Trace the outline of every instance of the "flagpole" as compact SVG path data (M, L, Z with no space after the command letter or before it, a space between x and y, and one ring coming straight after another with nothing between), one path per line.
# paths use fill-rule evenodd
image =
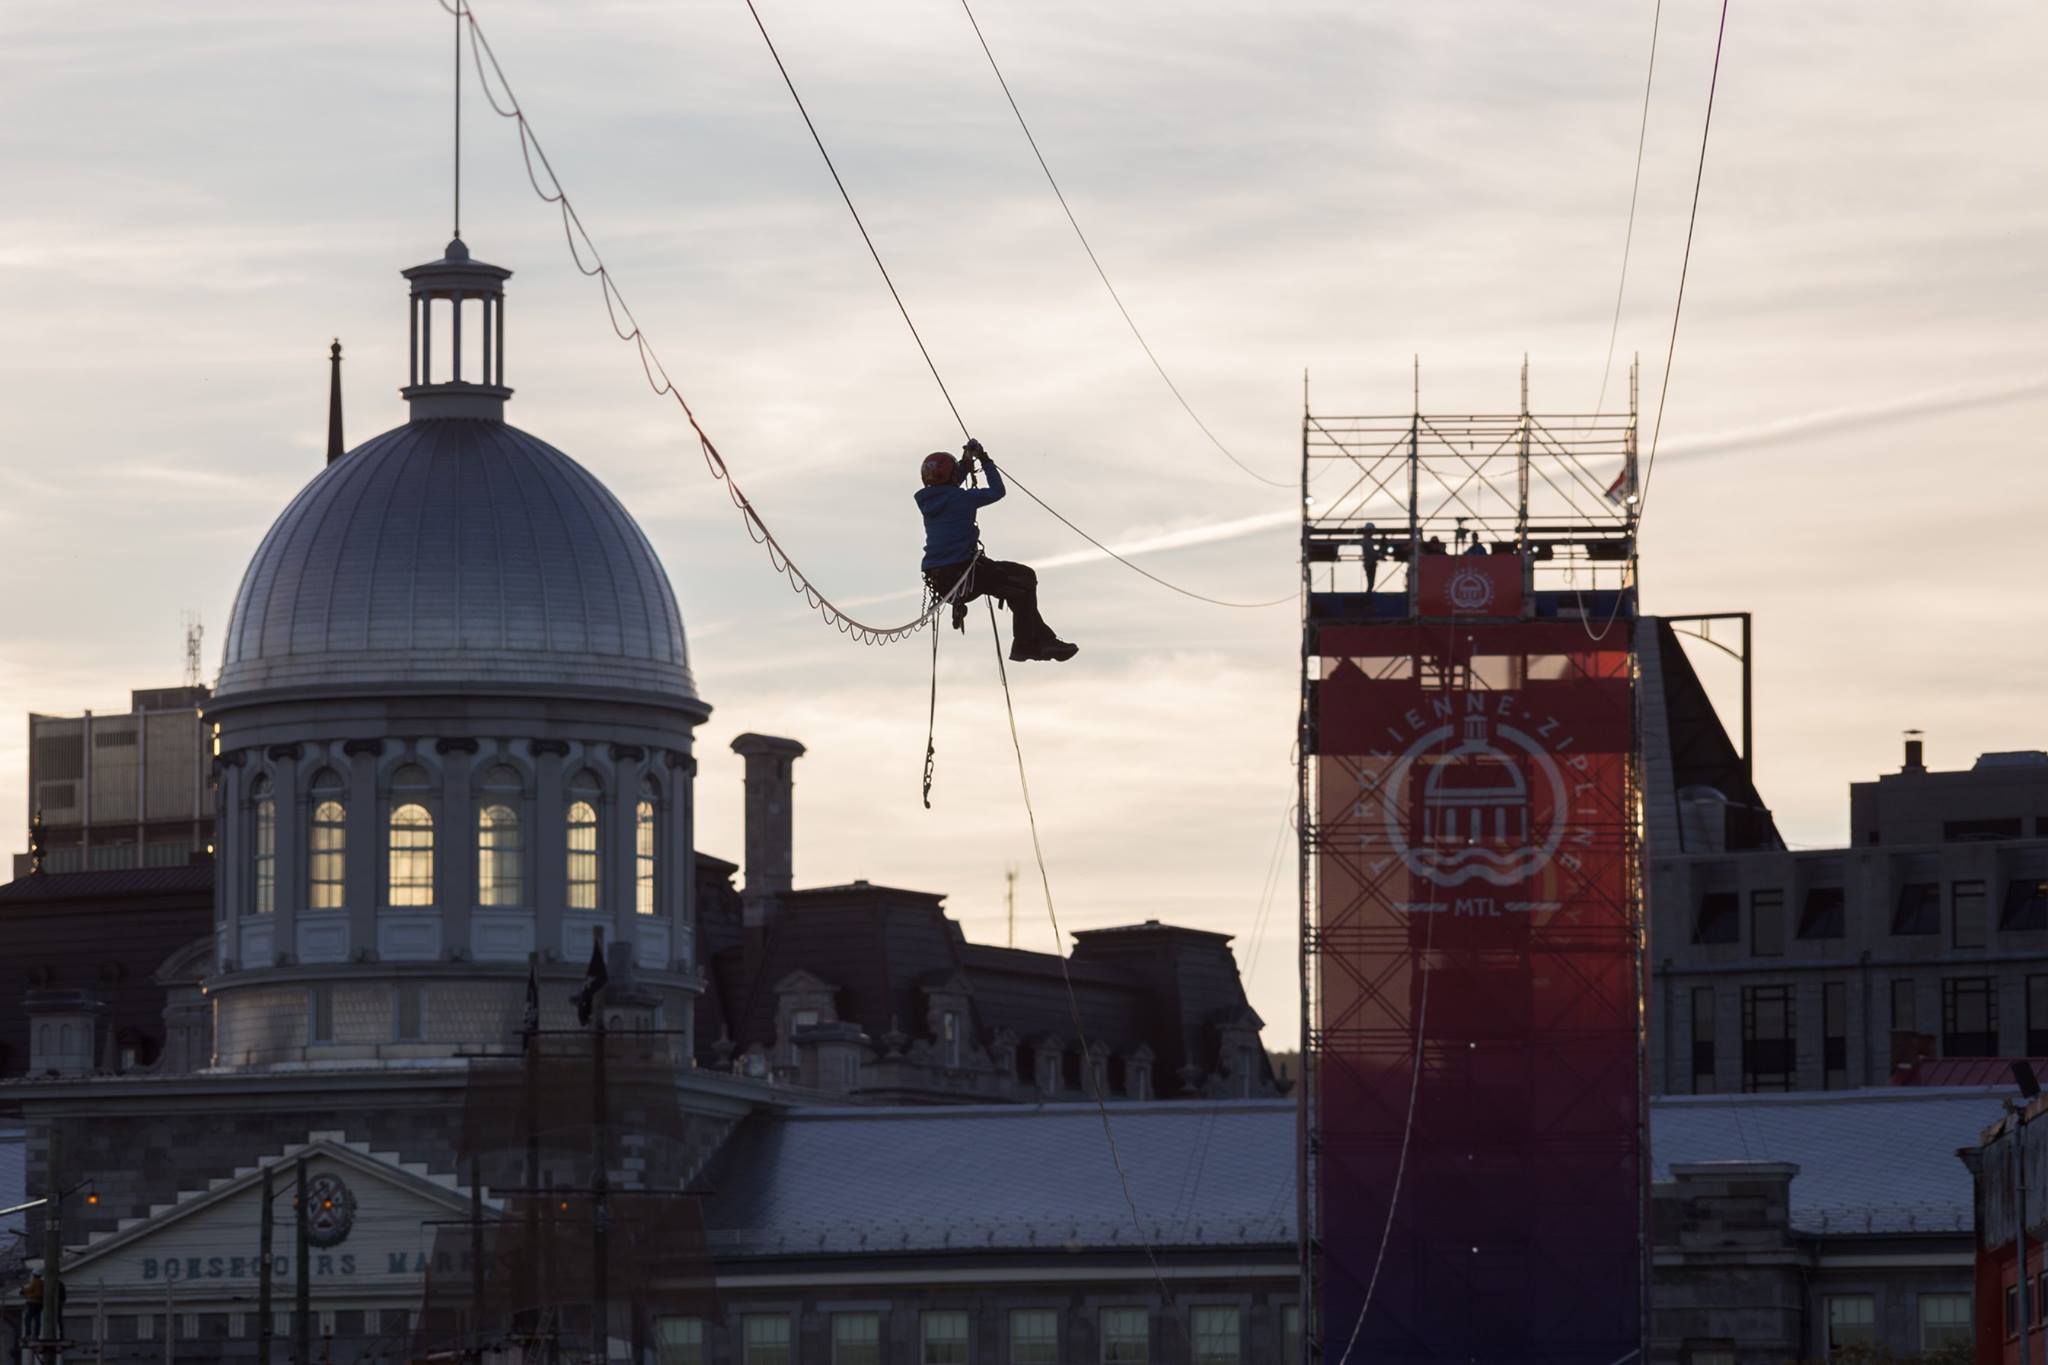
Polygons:
M540 1180L539 1090L539 1004L537 974L538 951L530 952L523 1039L525 1056L524 1119L526 1142L525 1196L526 1204L525 1226L527 1249L523 1264L523 1302L532 1318L535 1331L539 1330L541 1232L539 1196Z

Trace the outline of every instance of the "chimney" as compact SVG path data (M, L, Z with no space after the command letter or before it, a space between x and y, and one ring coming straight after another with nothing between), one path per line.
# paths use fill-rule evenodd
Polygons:
M332 343L330 356L331 366L330 399L326 463L330 465L340 458L344 452L342 417L341 370L342 347L337 338Z
M730 747L745 759L745 823L742 901L746 956L749 976L758 964L766 930L773 917L777 900L791 889L793 876L792 825L792 764L806 749L792 739L747 733L733 739Z
M1905 731L1903 773L1923 773L1927 770L1924 765L1922 731L1915 729Z

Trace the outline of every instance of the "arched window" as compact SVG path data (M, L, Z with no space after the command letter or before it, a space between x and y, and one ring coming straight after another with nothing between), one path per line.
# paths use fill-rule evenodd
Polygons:
M276 874L276 812L270 779L259 775L252 787L252 825L251 856L253 879L253 911L259 914L270 914L275 908Z
M523 793L519 773L505 765L496 765L484 774L477 832L478 902L485 906L518 906L523 904L524 838L518 803Z
M343 909L345 901L346 814L341 776L329 769L316 776L310 791L312 801L308 840L308 906L314 910Z
M635 912L644 915L653 915L657 912L656 897L657 852L657 816L658 790L651 779L642 781L640 798L636 807L635 832Z
M571 909L594 910L599 909L600 875L598 802L601 798L601 790L594 776L584 772L577 774L568 787L570 801L566 811L567 905Z
M409 765L395 772L391 780L392 802L388 834L387 904L394 907L431 906L434 900L434 834L432 813L423 802L433 787L430 775L419 766Z

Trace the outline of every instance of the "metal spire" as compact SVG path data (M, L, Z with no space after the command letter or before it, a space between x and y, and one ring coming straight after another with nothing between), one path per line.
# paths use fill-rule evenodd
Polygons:
M332 344L330 353L331 373L326 462L331 465L346 451L343 438L341 372L342 348L337 337Z

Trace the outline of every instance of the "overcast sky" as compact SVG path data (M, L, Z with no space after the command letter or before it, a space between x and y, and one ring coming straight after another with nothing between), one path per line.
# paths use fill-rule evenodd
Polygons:
M1980 750L2043 747L2048 507L2048 111L2038 71L2048 17L2038 4L1734 3L1642 576L1647 611L1756 611L1759 784L1796 846L1844 839L1847 783L1897 765L1899 730L1924 727L1933 765L1965 767ZM25 712L125 708L127 689L179 680L182 610L204 617L209 677L237 581L266 526L322 461L328 338L344 340L351 445L403 421L404 267L437 257L449 234L450 22L434 1L12 3L0 16L0 583L12 608L0 672L0 828L25 826ZM1511 409L1525 351L1538 409L1582 411L1596 398L1621 252L1653 4L983 0L977 14L1101 258L1180 386L1243 460L1283 479L1294 472L1304 369L1322 410L1407 411L1411 355L1421 353L1424 409ZM739 0L556 4L479 0L479 13L564 182L673 374L783 540L828 590L889 621L915 614L917 458L959 438ZM928 645L863 650L816 623L778 581L564 252L557 218L528 191L512 129L473 100L466 112L464 236L479 257L509 268L508 417L590 466L640 518L676 584L711 720L698 735L701 846L738 857L741 730L799 737L798 879L868 879L945 892L972 937L1002 942L1004 867L1019 866L1018 944L1049 946L986 627L941 639L936 809L920 808ZM954 0L758 0L968 423L1050 502L1108 541L1191 540L1141 562L1208 594L1270 599L1296 583L1292 494L1251 482L1206 444L1148 367L1069 232ZM1080 659L1015 670L1018 717L1064 928L1161 918L1232 933L1275 1046L1294 1037L1293 859L1268 878L1291 798L1297 614L1219 610L1172 596L1113 563L1048 568L1043 607ZM1713 47L1714 0L1666 0L1621 351L1641 350L1653 394L1667 334ZM1087 547L1017 497L982 517L992 553L1044 563Z

